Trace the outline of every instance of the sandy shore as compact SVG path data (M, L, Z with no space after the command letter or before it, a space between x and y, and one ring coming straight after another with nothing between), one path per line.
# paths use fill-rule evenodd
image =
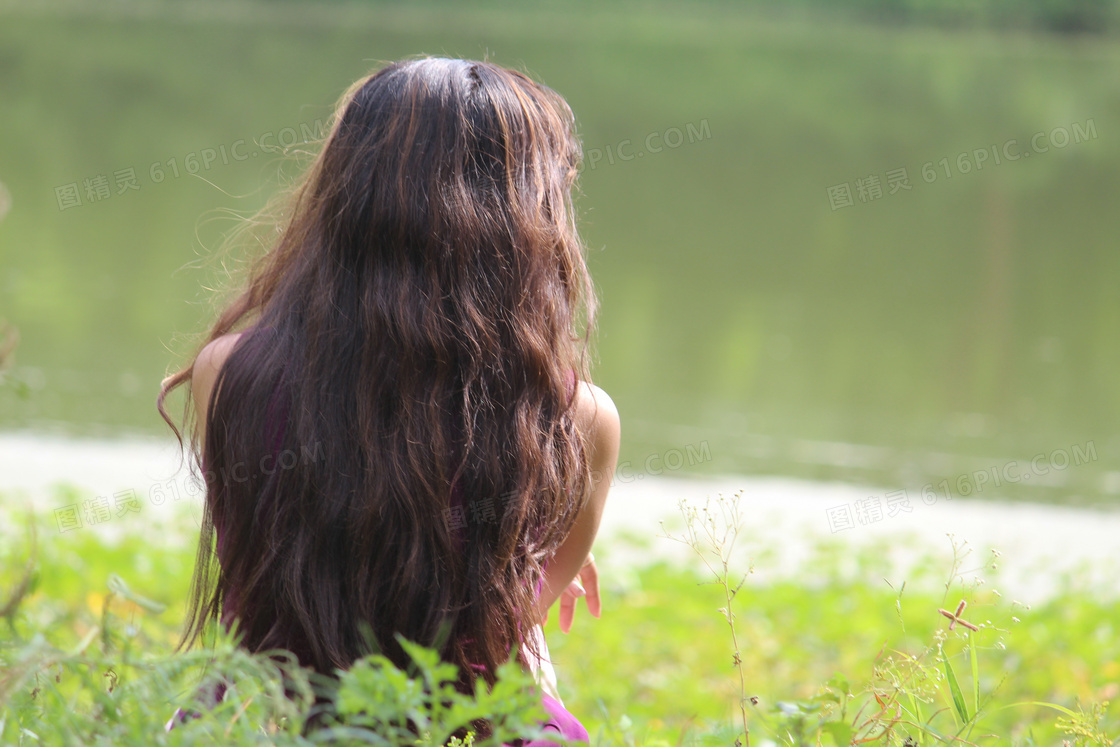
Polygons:
M832 539L851 549L846 558L872 547L883 559L886 578L896 585L906 578L908 569L931 550L949 556L949 534L973 549L963 568L983 566L999 551L1000 576L994 580L1001 592L1028 603L1039 601L1068 583L1089 583L1106 593L1120 592L1120 513L1054 506L960 499L925 504L917 491L908 491L905 502L889 495L896 487L807 482L793 479L728 476L715 479L633 475L628 481L615 480L595 552L618 568L660 557L684 560L692 557L688 548L661 537L662 524L680 532L679 499L701 506L707 498L742 491L741 506L745 530L736 558L744 569L753 559L757 578L801 574L817 538ZM199 492L181 462L176 443L158 439L88 440L20 433L0 433L0 519L6 520L24 505L52 515L60 531L94 531L106 536L141 532L160 539L161 543L193 543L200 511ZM106 499L95 506L82 504L93 497Z

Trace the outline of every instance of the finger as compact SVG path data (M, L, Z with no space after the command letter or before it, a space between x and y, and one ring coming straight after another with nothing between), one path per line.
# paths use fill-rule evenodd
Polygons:
M585 598L589 611L595 618L599 618L601 614L601 603L598 573L594 563L592 563L582 569L581 575L585 592Z
M559 625L560 631L567 634L570 630L573 622L575 609L576 597L566 593L561 595L560 604Z

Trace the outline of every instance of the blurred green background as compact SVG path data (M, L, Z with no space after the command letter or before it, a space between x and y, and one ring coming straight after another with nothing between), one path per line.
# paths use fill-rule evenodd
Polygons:
M624 423L623 459L636 471L660 469L668 450L693 448L680 473L772 474L917 487L1017 462L1021 475L1032 457L1080 448L1089 460L999 487L999 494L1025 500L1107 504L1120 492L1120 320L1117 169L1120 164L1120 3L1095 0L947 0L653 4L150 2L0 3L0 313L22 336L11 377L22 385L0 390L0 427L104 436L168 432L153 408L160 379L186 357L215 310L211 288L222 283L221 262L211 259L234 215L255 211L299 165L284 149L319 135L340 92L381 62L419 53L487 59L523 70L566 96L576 114L586 153L578 205L602 306L594 377L617 401Z

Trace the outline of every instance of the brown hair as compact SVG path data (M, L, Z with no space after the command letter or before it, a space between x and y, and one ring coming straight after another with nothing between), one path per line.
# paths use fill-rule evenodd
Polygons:
M586 350L596 305L570 198L582 156L571 110L561 96L521 73L487 62L425 57L396 62L355 83L341 100L324 145L289 196L275 243L253 266L246 286L210 329L207 342L237 330L244 332L221 369L210 400L204 442L191 438L205 470L207 498L183 647L197 641L207 623L225 613L237 618L248 649L287 648L321 673L347 667L366 651L361 629L368 624L381 651L402 666L407 662L393 635L442 648L445 659L460 666L469 682L482 675L488 682L537 618L535 592L544 564L565 538L590 489L587 446L574 418L573 377L589 381ZM156 406L177 434L162 405L167 394L192 379L194 362L165 380ZM313 457L265 468L282 451ZM189 386L183 427L191 422ZM458 530L448 518L467 518Z

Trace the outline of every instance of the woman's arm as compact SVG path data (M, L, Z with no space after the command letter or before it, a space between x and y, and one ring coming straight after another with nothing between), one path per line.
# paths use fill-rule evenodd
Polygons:
M597 533L618 457L620 438L620 419L616 408L610 397L598 387L581 382L576 405L576 415L583 432L589 435L592 480L589 497L566 540L548 562L538 606L540 619L545 619L548 610L581 572L587 560ZM595 580L587 592L588 608L596 618L599 613L599 604L597 576L592 563L585 572ZM565 598L565 608L561 610L561 628L566 630L570 623L575 600L573 595L569 603Z

